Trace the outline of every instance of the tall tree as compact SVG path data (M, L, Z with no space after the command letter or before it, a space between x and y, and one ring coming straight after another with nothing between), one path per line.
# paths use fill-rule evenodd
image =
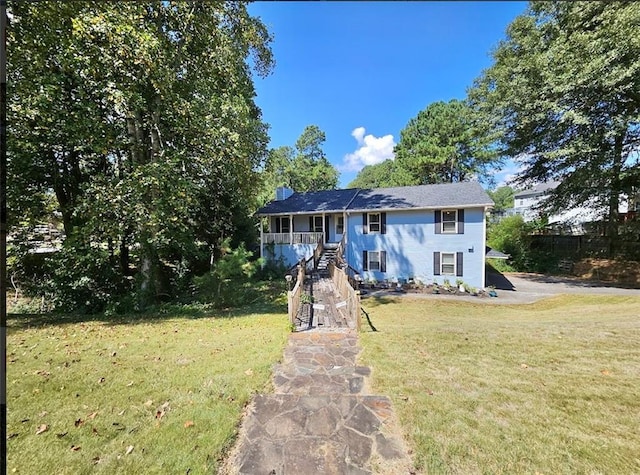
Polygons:
M407 170L401 167L397 160L388 159L380 163L373 165L367 165L359 171L356 177L348 186L350 188L370 188L385 187L408 186L417 184L417 182L411 173Z
M411 174L414 184L444 183L465 181L474 178L491 183L491 169L501 163L492 142L492 135L465 102L457 100L446 102L436 102L431 104L410 121L401 132L401 138L395 149L397 165Z
M339 174L335 167L328 160L323 150L322 146L326 139L325 133L316 125L308 125L296 141L295 148L283 146L269 151L268 157L262 172L262 189L260 196L264 202L272 200L274 196L275 188L279 186L287 186L298 192L315 191L337 188Z
M493 54L494 64L479 77L469 94L474 107L499 134L502 153L521 160L524 168L517 178L516 184L556 180L561 182L546 202L549 211L578 206L592 206L607 209L609 235L616 236L620 194L636 191L640 185L640 161L638 150L640 143L640 3L627 1L571 2L532 2L527 11L512 22L507 31L507 38L500 43Z
M250 55L257 74L267 74L272 64L268 32L262 23L248 14L244 3L157 1L114 4L112 2L12 2L13 22L9 31L10 111L13 141L8 169L17 182L9 197L11 209L37 216L38 199L22 202L19 197L33 189L35 198L54 190L66 227L65 248L75 256L104 244L119 263L122 275L137 269L137 293L144 305L167 291L162 270L183 268L220 245L225 238L233 235L238 216L249 215L256 169L266 152L267 134L253 99L255 94L248 62Z
M509 186L501 186L494 190L488 190L487 192L494 202L495 204L493 210L496 211L503 211L510 208L514 208L514 201L515 191Z

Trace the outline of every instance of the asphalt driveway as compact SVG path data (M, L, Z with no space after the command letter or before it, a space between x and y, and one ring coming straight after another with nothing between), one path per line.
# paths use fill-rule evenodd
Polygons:
M568 277L549 276L541 274L519 273L488 273L486 286L495 285L498 298L480 298L467 295L436 295L428 293L401 293L390 290L367 291L362 297L365 307L367 298L397 297L406 296L414 298L460 300L486 304L517 304L532 303L545 298L560 294L609 295L635 296L640 298L640 289L623 288L600 282L591 282Z
M499 297L491 300L497 303L530 303L551 296L559 294L611 295L634 296L640 297L640 289L624 288L605 283L580 280L576 278L551 276L540 274L518 273L497 274L489 273L487 277L487 285L495 285Z

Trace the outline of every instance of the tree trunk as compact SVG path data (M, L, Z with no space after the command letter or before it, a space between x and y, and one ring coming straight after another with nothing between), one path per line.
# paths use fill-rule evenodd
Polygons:
M624 132L616 135L614 140L613 161L612 172L609 193L607 232L608 237L612 240L616 239L618 235L618 224L621 184L621 172L624 159L623 154Z

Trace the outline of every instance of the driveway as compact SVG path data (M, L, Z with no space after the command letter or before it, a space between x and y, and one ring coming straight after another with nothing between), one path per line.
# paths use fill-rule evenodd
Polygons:
M549 276L541 274L519 273L493 274L489 273L487 277L487 285L495 285L498 295L498 299L490 299L498 303L530 303L553 295L564 294L609 295L634 296L640 297L640 289L624 288L601 282L586 281L568 277Z
M611 295L631 296L640 297L640 289L634 289L618 287L606 283L586 281L568 277L549 276L541 274L519 273L507 273L503 274L487 273L487 286L495 286L498 298L481 298L464 295L437 295L426 293L399 293L392 290L377 290L363 295L363 303L366 307L366 298L373 298L406 296L416 298L453 300L458 301L462 300L476 303L489 304L517 304L532 303L545 298L560 294Z

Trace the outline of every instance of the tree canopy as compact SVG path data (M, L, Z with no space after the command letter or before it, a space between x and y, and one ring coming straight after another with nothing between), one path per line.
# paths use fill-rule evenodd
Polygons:
M474 178L484 181L491 181L490 171L498 162L498 157L492 145L490 132L477 119L473 112L464 101L452 100L448 102L439 101L431 104L410 121L401 132L401 138L395 149L397 165L410 173L415 184L448 183L464 181Z
M524 166L515 183L519 185L556 180L561 182L547 201L549 211L583 205L607 208L610 234L615 235L620 194L636 191L640 185L640 13L640 3L623 1L532 2L527 11L512 22L507 31L507 38L500 43L493 54L494 62L476 81L469 94L473 108L497 131L501 153L518 159Z
M273 200L276 187L286 186L298 192L315 191L337 188L339 174L335 167L328 160L323 150L322 146L326 139L325 133L316 125L310 125L305 128L296 142L295 147L283 146L270 150L262 174L263 185L259 200L263 203Z
M270 36L263 24L248 14L244 4L233 2L146 1L142 2L11 2L12 21L8 29L8 94L12 99L8 109L11 139L8 154L8 172L12 184L7 197L14 228L18 216L27 227L42 219L43 203L53 194L67 234L63 252L56 257L65 264L53 267L54 294L73 289L84 278L92 295L113 292L104 282L108 275L136 294L142 306L173 292L177 280L195 271L198 262L217 253L226 237L236 238L252 210L256 171L266 154L267 129L256 106L249 59L257 74L268 74L273 63L269 46ZM94 276L82 263L98 262Z
M467 181L471 179L492 183L491 171L501 164L500 158L492 142L493 136L491 132L479 119L465 101L453 100L447 102L440 101L431 104L412 118L401 132L401 138L395 149L395 160L388 160L379 164L364 167L350 186L358 187L393 186L402 186Z

